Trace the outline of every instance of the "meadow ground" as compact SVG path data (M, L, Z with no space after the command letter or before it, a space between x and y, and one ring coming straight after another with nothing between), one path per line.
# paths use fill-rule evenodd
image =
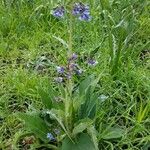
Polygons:
M39 139L38 133L31 134L25 127L25 123L16 114L20 113L37 112L42 111L45 107L41 99L42 95L38 89L46 89L51 85L57 92L60 87L67 88L69 85L66 80L62 83L56 83L55 79L58 75L56 66L66 66L68 59L68 48L79 56L76 61L83 72L79 75L74 75L71 80L74 82L73 89L78 89L78 85L84 81L89 75L93 75L99 78L94 91L97 94L100 105L96 110L96 114L92 120L95 129L92 136L96 150L96 146L101 150L150 150L150 54L150 2L147 0L83 0L83 4L89 4L92 18L90 21L81 21L75 17L68 18L67 14L64 18L56 18L51 13L52 9L61 4L70 5L69 0L59 2L48 0L1 0L0 3L0 149L5 150L9 150L20 149L24 150L29 149L57 149L63 143L60 138L58 143L50 141L47 145L43 145ZM82 128L80 123L80 133L88 134L91 128ZM71 126L77 125L78 121L82 122L84 117L80 121L76 114L72 120L76 123ZM89 65L87 61L91 60L99 62L95 65ZM61 131L64 136L68 132ZM71 114L75 110L70 111L70 106L68 110ZM66 104L62 109L66 110ZM50 131L54 128L49 126ZM77 96L79 100L83 98ZM65 9L71 9L66 6ZM65 124L67 131L69 130ZM67 147L62 149L67 150ZM79 150L75 147L74 150ZM93 79L92 83L96 81Z

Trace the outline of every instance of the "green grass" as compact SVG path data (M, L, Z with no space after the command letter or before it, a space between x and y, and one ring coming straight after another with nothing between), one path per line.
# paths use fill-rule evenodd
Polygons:
M97 76L101 74L100 80L97 86L98 95L104 94L109 96L100 109L96 125L98 133L99 147L102 150L120 150L124 149L129 150L148 150L150 147L150 70L150 19L149 15L150 11L150 5L149 1L133 0L115 0L112 6L112 1L101 1L83 0L91 5L92 18L92 22L81 22L77 20L74 21L73 36L73 51L80 55L79 63L84 72L82 77L73 79L78 83L88 75L93 74ZM60 38L68 43L68 33L66 20L60 20L53 17L50 13L52 9L58 2L46 0L1 0L0 5L0 94L0 149L4 150L15 149L13 147L18 135L26 133L24 125L14 114L18 112L25 112L37 109L42 109L43 107L38 90L38 86L46 87L50 84L57 86L54 82L55 72L55 65L66 65L67 48L56 38ZM121 126L126 132L121 138L113 140L106 140L102 138L105 133L108 126L113 127ZM86 63L86 58L93 56L99 63L95 67L89 68ZM122 25L120 21L124 21ZM44 57L45 61L42 60ZM42 67L40 68L41 63Z

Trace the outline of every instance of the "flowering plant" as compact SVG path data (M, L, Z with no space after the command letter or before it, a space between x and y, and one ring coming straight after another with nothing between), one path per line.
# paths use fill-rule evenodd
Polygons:
M74 84L72 78L73 75L80 75L84 72L76 62L78 55L72 51L72 19L70 19L69 30L68 60L66 66L56 66L56 70L59 77L55 77L55 82L60 83L57 90L51 86L46 90L41 87L38 89L44 106L44 110L30 113L20 114L19 113L19 117L24 120L29 130L38 138L44 143L44 147L54 149L70 150L71 149L83 149L98 150L97 133L95 128L94 121L96 117L96 113L98 96L95 92L96 83L98 82L98 79L93 76L89 76L78 85ZM71 15L76 17L82 21L90 21L91 19L89 6L82 3L75 3L72 7ZM52 12L53 16L54 16L60 19L64 18L66 11L64 6L59 6L54 8ZM95 66L98 62L92 59L88 59L88 66ZM40 142L39 147L43 146ZM83 143L88 143L87 146Z
M19 117L25 121L26 125L30 132L34 134L36 138L39 138L40 140L38 147L42 147L43 145L41 142L45 142L44 143L44 147L55 149L69 150L70 148L74 147L78 149L77 147L86 149L91 148L91 150L98 150L97 132L95 128L96 110L101 103L98 103L99 97L95 90L97 83L99 79L93 76L89 76L80 83L78 87L74 87L72 92L67 90L70 90L61 86L56 90L50 86L48 89L43 89L43 87L39 88L39 93L41 97L44 108L42 111L31 112L25 113L19 113ZM88 147L84 145L85 142L88 143Z

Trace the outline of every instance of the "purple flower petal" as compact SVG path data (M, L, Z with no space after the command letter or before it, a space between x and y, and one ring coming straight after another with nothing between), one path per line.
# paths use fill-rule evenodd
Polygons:
M57 66L56 68L58 73L63 74L65 72L65 68L63 67Z
M78 65L74 63L70 63L72 64L69 64L69 69L70 71L75 70L78 66Z
M72 10L73 15L80 15L84 10L84 5L81 3L75 3L74 7L73 8L73 12Z
M76 69L76 74L79 75L81 75L83 72L83 70L81 69L77 70Z
M69 61L76 60L78 57L78 55L74 53L73 53L71 57L70 56Z
M51 141L55 141L56 140L52 134L51 133L47 133L47 138Z
M77 54L73 53L71 58L73 59L71 60L76 60L78 56Z
M88 65L93 66L94 66L99 63L95 60L92 60L92 59L88 61Z
M63 6L59 7L56 7L53 11L53 16L54 16L58 18L62 18L64 16L65 12L65 10Z
M92 17L88 14L81 14L81 17L80 15L79 20L84 21L90 21Z
M73 15L80 15L84 13L87 14L87 13L90 14L90 10L88 5L85 5L81 3L75 3L74 7L73 8L73 12L72 10Z

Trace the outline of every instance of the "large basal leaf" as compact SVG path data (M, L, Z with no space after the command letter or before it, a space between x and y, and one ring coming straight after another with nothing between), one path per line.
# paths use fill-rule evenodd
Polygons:
M98 98L97 94L95 93L94 92L94 91L96 87L98 82L101 75L97 78L94 77L94 75L90 75L92 76L88 76L84 81L83 80L79 86L79 90L81 102L79 109L79 119L89 118L92 119L95 117L96 111L96 105Z
M88 129L87 127L87 132L90 136L94 144L96 150L99 150L98 145L98 140L97 136L98 134L94 126L92 124Z
M52 102L48 93L42 89L39 89L39 94L41 97L42 102L46 108L51 109L52 105Z
M91 126L92 122L90 119L83 119L85 120L81 120L81 122L77 125L74 127L72 135L73 134L74 136L82 132L86 129Z
M87 134L83 133L79 135L75 141L75 143L73 143L67 136L63 141L61 150L96 150L93 143L91 139Z
M80 119L87 118L93 119L95 117L96 111L96 105L98 97L97 94L92 94L90 88L90 86L85 95L85 101L82 105L81 103L81 106L79 110L79 117Z
M94 81L94 76L92 75L90 76L89 76L84 80L83 80L79 86L79 93L81 97L84 96L85 93L88 87L90 86L92 81Z
M65 117L64 116L64 112L62 110L53 109L46 111L46 114L49 114L51 116L49 117L57 121L64 131L67 132L64 124L63 125L63 121Z
M47 126L43 120L36 114L35 113L33 114L21 113L20 112L17 116L24 121L25 121L25 124L28 130L29 130L33 133L39 138L43 141L46 142L48 142L48 139L46 138L47 134L49 131Z
M108 139L112 139L121 138L125 133L126 132L122 129L118 127L112 127L108 129L103 133L103 134L102 138L108 140Z
M63 122L63 121L65 117L64 116L64 112L62 110L52 109L50 111L46 111L46 113L50 115L51 118L56 120L64 131L68 137L72 140L72 139L65 126Z
M39 87L38 90L40 96L43 104L45 107L45 108L50 109L52 108L52 102L54 98L54 94L55 92L50 85L49 88L48 86L45 90L43 87Z

